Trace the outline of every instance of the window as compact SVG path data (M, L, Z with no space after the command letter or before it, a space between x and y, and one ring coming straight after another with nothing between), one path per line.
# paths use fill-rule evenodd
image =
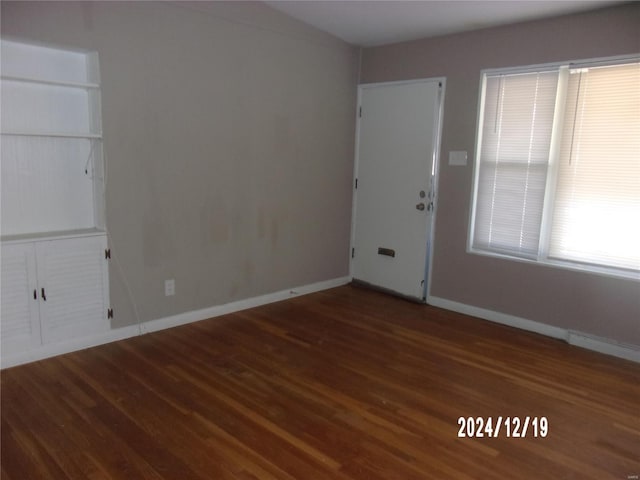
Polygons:
M550 263L561 263L618 273L640 278L640 64L637 59L618 61L566 65L505 71L485 71L482 76L473 203L470 228L470 251L499 255Z
M72 231L104 230L103 174L99 76L96 53L60 49L1 39L2 72L1 79L1 228L3 237Z

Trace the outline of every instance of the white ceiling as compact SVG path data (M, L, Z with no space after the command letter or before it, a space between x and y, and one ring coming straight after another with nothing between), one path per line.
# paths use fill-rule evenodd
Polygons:
M351 0L335 1L304 0L292 1L272 0L265 3L295 18L342 39L351 44L367 47L447 34L512 23L595 9L623 2L612 0L523 0L497 1L478 0L368 1L355 1Z

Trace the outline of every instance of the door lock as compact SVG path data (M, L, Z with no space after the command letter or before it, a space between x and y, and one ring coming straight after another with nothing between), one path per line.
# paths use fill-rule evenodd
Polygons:
M416 205L416 209L422 211L425 209L425 204L421 202L422 203L420 203Z

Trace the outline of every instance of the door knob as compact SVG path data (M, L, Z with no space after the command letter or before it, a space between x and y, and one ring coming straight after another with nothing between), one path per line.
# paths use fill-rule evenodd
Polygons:
M416 209L422 211L425 209L425 204L421 202L422 203L420 203L416 205Z

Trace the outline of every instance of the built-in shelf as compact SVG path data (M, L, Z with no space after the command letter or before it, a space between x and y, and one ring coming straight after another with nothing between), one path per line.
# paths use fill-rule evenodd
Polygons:
M95 139L102 139L102 133L73 133L51 132L38 132L16 131L2 131L0 134L3 135L21 136L38 137L51 137L72 138Z
M102 151L99 69L95 52L76 52L0 39L2 50L2 71L0 76L3 92L0 133L3 146L1 154L0 171L2 182L1 197L0 242L12 244L105 235L104 184L104 161Z
M102 148L101 108L98 60L97 52L78 52L2 39L0 43L2 48L2 114L0 175L2 179L0 220L2 259L0 267L2 279L0 333L2 356L38 352L59 342L67 342L106 331L110 328L108 265L110 254L105 226L104 189L105 170Z
M99 89L100 85L96 83L74 82L47 80L26 77L2 75L0 78L4 81L12 81L24 83L29 83L45 85L50 85L54 86L74 88L91 89Z
M58 239L87 237L100 235L104 235L107 233L103 230L98 228L88 228L84 229L80 229L60 231L30 233L11 235L4 235L0 236L0 240L3 244L16 243L23 243L29 241L58 240Z

